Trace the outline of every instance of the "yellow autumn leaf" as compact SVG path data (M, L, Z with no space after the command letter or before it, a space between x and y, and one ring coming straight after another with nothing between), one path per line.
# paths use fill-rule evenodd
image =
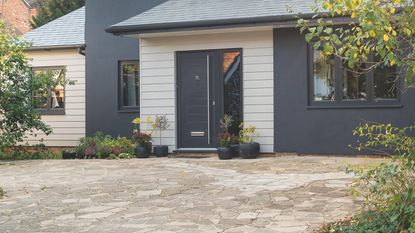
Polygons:
M146 121L148 123L150 123L152 120L151 116L147 116Z
M391 7L390 9L390 13L392 14L396 13L394 12L396 11L394 7Z
M390 63L392 66L396 64L396 61L395 60L391 60Z
M396 4L400 4L402 2L399 0L394 0L395 5Z
M397 32L394 30L393 29L392 34L393 36L397 36Z
M343 11L339 8L336 9L337 14L341 14L342 12Z
M376 36L376 32L374 31L370 31L369 34L371 37L375 37Z
M137 125L141 124L141 118L137 117L139 118L135 118L132 122L132 123Z
M351 18L356 18L356 15L354 11L351 15Z
M383 38L385 42L389 41L390 38L388 34L384 34Z

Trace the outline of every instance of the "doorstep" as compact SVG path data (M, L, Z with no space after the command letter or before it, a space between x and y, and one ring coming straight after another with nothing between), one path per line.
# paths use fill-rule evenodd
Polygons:
M217 149L215 148L181 148L173 151L173 154L168 157L175 158L193 158L197 159L204 158L217 157Z

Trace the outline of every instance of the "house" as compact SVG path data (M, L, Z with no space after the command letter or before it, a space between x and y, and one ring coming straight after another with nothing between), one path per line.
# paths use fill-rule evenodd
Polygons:
M43 143L48 146L53 147L72 147L77 145L80 138L84 137L86 132L85 105L85 58L84 54L85 42L85 6L75 11L36 29L24 35L26 40L32 43L31 47L27 50L27 54L34 72L51 72L55 75L57 79L75 81L74 85L64 85L60 84L54 87L54 92L50 95L43 93L34 92L35 105L41 114L43 121L53 129L53 133L47 137L41 133L36 137L30 137L25 141L31 144L38 144L40 139L44 139Z
M38 0L0 0L0 17L7 23L15 29L16 33L23 34L31 30L30 25L31 18L37 15Z
M412 87L404 91L400 82L393 89L396 71L386 67L358 78L347 72L334 59L327 59L308 45L296 26L296 19L288 9L302 13L304 17L311 17L314 1L304 0L285 1L277 0L248 1L212 0L155 0L147 1L125 0L121 3L114 0L86 0L84 29L80 17L81 9L28 34L28 38L34 39L34 46L29 52L34 67L66 67L66 77L78 81L76 85L64 87L65 107L64 112L58 108L54 115L45 115L44 119L54 127L55 133L46 139L46 145L65 146L75 145L78 138L84 135L92 135L98 131L115 136L130 136L133 128L131 121L138 116L144 118L158 114L166 114L172 126L163 134L163 144L169 145L170 151L187 151L210 152L217 146L216 137L219 132L219 120L225 114L233 115L235 122L230 131L236 132L240 122L257 127L259 135L256 139L261 145L262 153L293 152L311 154L350 154L356 152L348 146L357 142L351 131L361 123L366 121L386 123L402 126L413 124L415 117L415 91ZM52 99L47 106L57 106ZM85 41L76 35L82 35L85 30ZM86 53L86 59L77 52ZM340 24L348 21L340 18ZM145 129L150 126L145 124L141 127Z
M92 14L87 19L87 92L98 89L106 94L97 93L87 96L87 134L100 130L115 134L128 132L130 119L139 114L143 117L156 114L167 114L173 125L166 134L166 143L174 151L209 151L216 147L216 136L219 131L218 121L225 114L232 114L237 122L243 121L258 128L258 140L261 144L262 152L293 152L313 154L346 154L355 152L348 145L357 142L351 131L363 121L390 123L400 126L413 124L415 117L415 92L413 88L402 91L400 82L395 89L391 83L397 70L384 68L363 76L355 77L338 65L334 67L334 61L325 59L319 51L314 51L306 42L296 26L295 18L288 9L302 13L304 17L311 17L314 1L304 0L285 1L277 0L252 1L248 0L231 1L225 0L179 0L142 2L128 1L120 5L114 1L88 0L87 12ZM135 69L140 85L136 87L129 81L133 73L122 60L135 60ZM105 31L121 38L102 34L103 24L112 24ZM144 10L157 3L162 3L149 10ZM139 91L140 95L130 95Z

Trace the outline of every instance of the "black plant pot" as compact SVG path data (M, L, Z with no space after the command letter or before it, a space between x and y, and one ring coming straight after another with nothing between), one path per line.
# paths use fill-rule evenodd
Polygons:
M62 154L62 159L67 160L72 159L76 159L77 157L77 153L75 152L69 152L63 151Z
M151 149L149 147L145 147L138 145L137 145L135 149L135 154L136 158L149 158L149 157L151 153Z
M230 146L232 153L233 158L234 157L239 157L239 144L234 144Z
M233 155L233 151L231 147L219 147L218 149L217 147L218 156L220 160L228 160L232 159Z
M155 146L154 148L154 152L155 156L160 157L167 157L168 155L168 150L169 150L168 146Z
M240 144L239 146L239 150L240 156L244 159L253 159L257 158L257 157L259 153L258 149L259 151L258 145L254 144L255 143L252 143L248 144Z
M260 152L260 144L255 142L253 143L255 147L255 151L258 155Z

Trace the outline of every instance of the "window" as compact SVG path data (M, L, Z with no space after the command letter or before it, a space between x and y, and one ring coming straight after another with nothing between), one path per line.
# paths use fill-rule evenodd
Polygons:
M358 72L352 71L347 69L343 69L342 76L343 98L343 100L366 100L367 98L367 92L366 85L367 87L366 79L366 75Z
M33 100L35 108L43 115L60 115L64 114L65 106L65 76L66 72L64 67L40 67L36 68L33 68L33 72L35 75L34 83ZM52 77L52 79L49 78Z
M396 67L380 67L374 71L374 94L375 98L380 99L397 99L398 97L398 88L399 86L397 85L398 79L397 81L398 73Z
M231 51L223 53L223 81L224 109L224 113L233 117L233 124L229 127L229 132L237 135L239 132L239 126L242 121L243 116L242 111L242 56L240 51Z
M335 63L333 57L326 57L322 52L318 51L314 51L313 62L313 76L314 92L313 97L314 101L335 101L335 78L334 80L335 75L334 70L335 72Z
M357 106L359 105L366 106L394 104L399 104L399 91L400 81L396 67L381 67L369 72L358 72L348 69L339 58L332 56L326 57L323 52L315 50L310 45L309 52L310 56L309 63L309 70L310 76L309 87L310 93L309 100L309 105L316 106ZM375 60L371 57L370 61Z
M119 84L120 82L119 95L119 110L131 110L135 111L139 110L140 98L139 100L140 92L140 88L139 65L139 61L121 61L120 64L120 79Z

